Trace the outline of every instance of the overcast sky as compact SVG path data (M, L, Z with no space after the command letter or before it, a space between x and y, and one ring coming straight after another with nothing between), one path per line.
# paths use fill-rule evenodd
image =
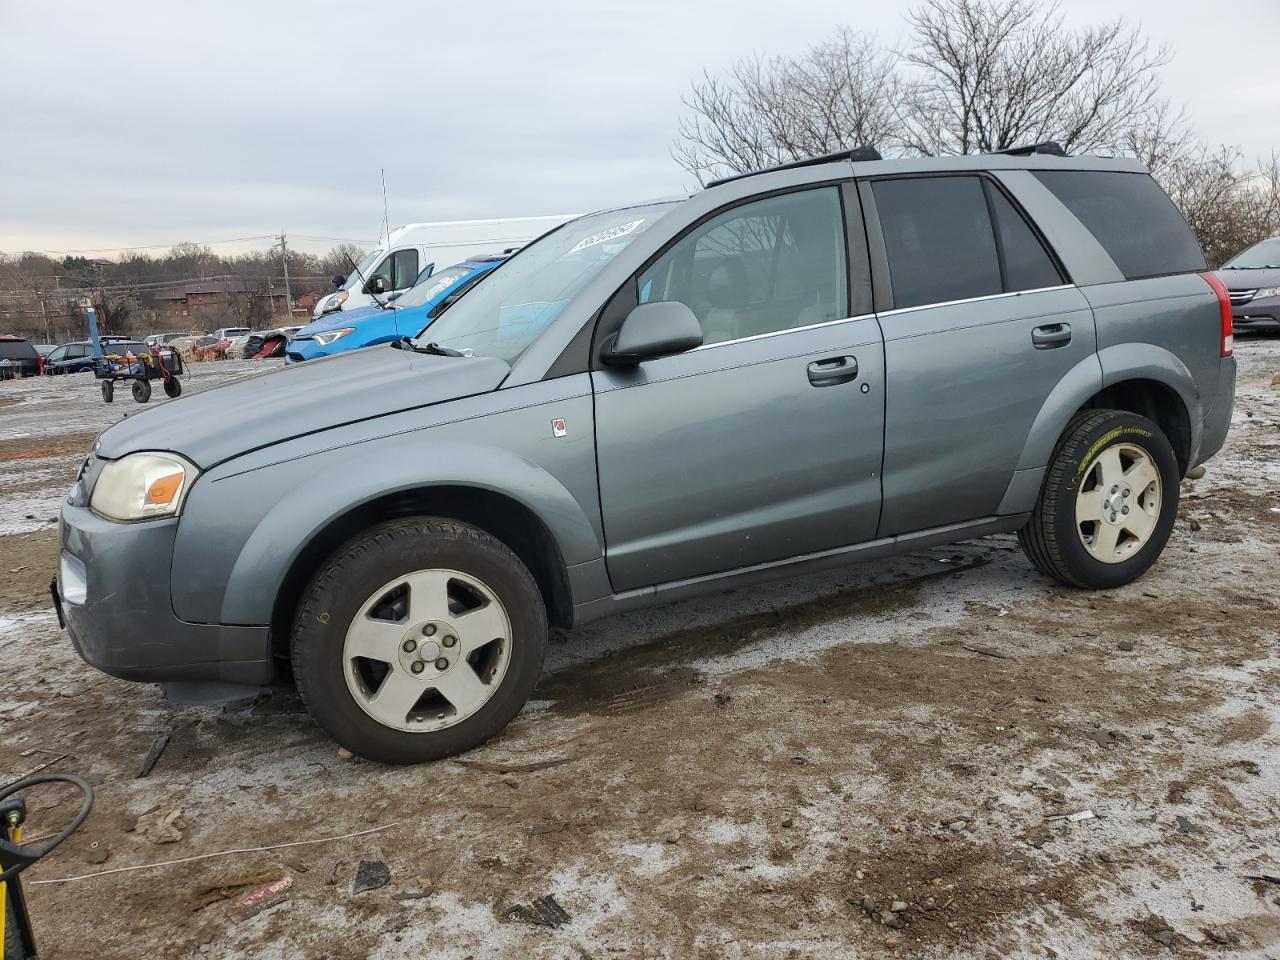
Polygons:
M704 66L716 70L748 52L797 53L843 22L896 43L905 33L902 15L913 0L609 0L452 3L384 0L372 4L225 0L201 4L163 0L0 0L0 87L4 92L5 133L0 151L0 250L72 251L244 237L286 230L301 248L328 249L328 240L304 241L303 236L365 240L379 234L382 218L380 169L385 168L391 222L571 213L686 190L696 185L669 156L683 93ZM1279 0L1235 0L1226 7L1176 0L1065 0L1068 21L1088 24L1123 12L1177 54L1164 73L1166 92L1188 109L1205 137L1261 155L1280 145ZM266 245L259 241L218 247L228 252Z

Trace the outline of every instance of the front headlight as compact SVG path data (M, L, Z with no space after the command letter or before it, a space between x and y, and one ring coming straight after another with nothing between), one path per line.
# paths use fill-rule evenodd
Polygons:
M94 513L111 520L130 522L177 515L187 492L200 472L194 465L174 453L143 452L128 455L117 461L107 462L100 473L91 495L90 506Z
M1256 300L1260 299L1269 298L1280 296L1280 287L1272 287L1270 288L1262 288L1257 290L1252 299Z
M333 294L326 298L322 313L328 313L340 310L349 297L349 292L345 289Z
M343 329L314 334L313 338L319 345L327 345L352 333L355 332L355 328L341 328Z

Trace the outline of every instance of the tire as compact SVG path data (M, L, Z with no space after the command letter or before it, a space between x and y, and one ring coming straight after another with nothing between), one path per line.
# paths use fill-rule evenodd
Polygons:
M114 396L114 382L110 380L103 380L101 383L101 391L104 403L112 403Z
M176 399L182 394L182 386L180 381L175 376L171 376L163 380L163 388L165 393L168 397Z
M1090 589L1111 589L1133 582L1151 567L1168 541L1177 515L1180 476L1176 456L1166 436L1155 423L1137 414L1115 410L1086 410L1076 415L1068 425L1053 454L1036 507L1018 537L1024 552L1039 571L1067 585Z
M145 379L133 380L131 389L132 395L134 400L139 403L144 403L148 402L151 396L151 386L149 381Z
M338 744L366 759L393 764L410 764L447 757L480 745L503 729L524 705L540 676L549 629L542 596L531 573L507 546L489 534L467 524L441 518L417 517L382 523L348 541L324 563L305 590L295 623L291 648L292 666L299 693L317 722Z

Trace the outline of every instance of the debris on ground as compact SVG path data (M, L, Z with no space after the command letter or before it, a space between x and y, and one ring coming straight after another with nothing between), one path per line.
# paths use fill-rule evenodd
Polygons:
M182 817L182 809L176 808L157 809L141 815L134 825L134 832L138 833L154 844L166 844L180 841L183 837L186 824Z
M196 912L216 903L240 896L251 890L274 882L280 878L279 870L272 868L261 868L244 872L224 874L212 882L204 884L197 888L192 896L192 911Z
M169 742L171 734L167 730L154 738L137 774L136 779L145 778L151 773L157 761Z
M1046 821L1066 821L1075 822L1093 819L1096 815L1094 811L1090 809L1085 809L1074 812L1054 815L1046 817Z
M353 883L353 893L357 894L381 888L390 881L391 875L389 867L382 861L362 861L358 864Z
M288 899L288 892L294 883L294 878L287 874L271 882L258 887L235 902L232 907L232 912L239 920L247 919Z
M557 901L553 895L548 894L533 901L528 905L514 905L502 913L503 919L520 921L542 927L555 928L569 922L571 917Z

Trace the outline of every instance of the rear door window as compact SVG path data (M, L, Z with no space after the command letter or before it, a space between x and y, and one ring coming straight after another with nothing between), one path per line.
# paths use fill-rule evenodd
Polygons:
M1097 239L1127 279L1206 270L1206 262L1197 240L1176 205L1148 174L1110 171L1041 170L1034 174Z
M974 298L1003 292L1000 261L981 179L970 176L948 176L873 181L872 189L887 253L895 309Z

